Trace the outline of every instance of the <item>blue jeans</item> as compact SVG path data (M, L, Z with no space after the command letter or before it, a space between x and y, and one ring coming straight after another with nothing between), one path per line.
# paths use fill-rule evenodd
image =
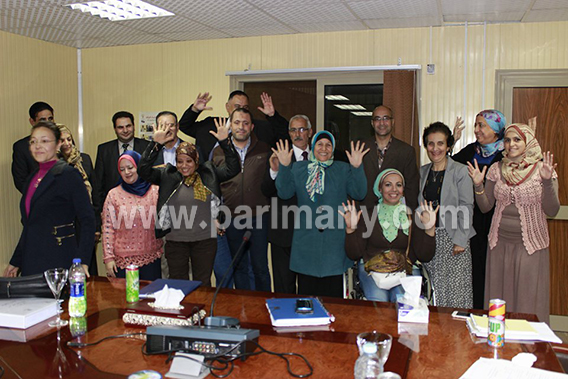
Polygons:
M390 302L395 303L397 294L404 294L404 291L401 285L396 286L388 290L380 289L376 284L372 278L364 269L364 265L362 260L360 260L358 266L358 273L361 287L367 300L375 301ZM413 267L412 276L420 276L420 271L415 267Z
M221 236L217 235L217 250L214 263L214 271L216 282L216 287L229 288L233 288L234 283L233 276L233 269L231 269L223 283L219 283L223 277L225 273L229 268L232 259L230 250L226 236Z
M248 249L250 260L247 258L246 249L236 263L234 274L235 287L238 289L252 289L249 274L250 266L254 275L254 289L260 291L265 291L269 292L271 289L271 280L268 268L268 260L267 256L268 244L267 236L268 232L268 214L265 213L262 217L262 223L260 227L257 227L257 217L252 218L252 228L248 229L252 232L248 245ZM226 233L232 257L236 254L243 240L242 239L247 229L237 229L232 222Z

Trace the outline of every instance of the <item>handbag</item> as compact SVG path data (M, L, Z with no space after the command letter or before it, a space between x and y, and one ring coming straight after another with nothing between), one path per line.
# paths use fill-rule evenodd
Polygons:
M387 250L380 252L368 261L366 262L364 267L366 272L371 276L375 283L380 289L389 290L398 285L400 285L400 279L412 273L412 264L408 258L408 254L410 246L410 241L412 228L409 229L408 242L406 253L398 250Z
M0 299L13 298L19 298L40 297L53 298L53 294L49 288L49 287L43 273L39 274L13 278L1 277L0 280Z

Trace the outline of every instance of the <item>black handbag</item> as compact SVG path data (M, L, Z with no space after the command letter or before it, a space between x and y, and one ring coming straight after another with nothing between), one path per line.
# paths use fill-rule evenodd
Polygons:
M50 289L44 276L43 273L34 275L12 278L4 277L0 277L0 299L11 298L19 298L40 297L53 298L53 294Z

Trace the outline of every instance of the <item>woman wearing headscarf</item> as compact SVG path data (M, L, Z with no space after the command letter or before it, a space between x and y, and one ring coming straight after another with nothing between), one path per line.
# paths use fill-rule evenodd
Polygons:
M299 214L299 222L295 226L291 250L290 269L298 274L298 293L305 295L344 297L343 275L353 263L346 255L344 247L345 236L344 225L337 212L342 209L341 205L349 197L360 201L366 194L367 183L362 164L362 158L370 149L364 150L364 144L351 144L351 153L347 152L349 163L334 161L333 155L335 140L332 134L326 131L319 131L312 139L309 160L290 163L293 150L289 150L288 141L277 143L277 150L272 150L277 154L280 164L276 185L279 198L288 199L296 194L298 200Z
M93 197L92 198L93 188L96 184L95 174L91 158L88 154L79 151L75 144L73 136L69 128L65 125L61 124L56 124L61 132L61 144L59 156L70 165L78 170L82 178L92 203ZM91 262L89 265L89 275L98 275L98 271L96 253L96 244L93 251ZM96 232L94 238L97 243L100 237L100 232ZM95 209L97 208L93 205Z
M402 263L407 274L420 275L418 267L413 266L416 261L427 262L431 260L435 252L435 224L437 208L434 210L431 203L423 201L420 208L420 226L408 215L404 200L404 179L402 173L395 169L386 169L378 175L373 186L373 190L378 199L377 210L377 222L366 228L360 217L362 212L356 210L354 202L348 201L347 206L343 205L344 212L341 212L346 222L346 230L345 249L348 257L353 260L359 261L358 270L359 279L366 299L374 301L395 302L397 294L403 294L404 290L400 284L394 286L389 289L375 280L373 266L382 263L395 257Z
M102 228L103 258L107 271L107 276L125 278L125 268L132 264L139 266L140 279L147 280L154 280L161 277L161 267L160 258L163 252L162 247L163 241L155 237L153 229L158 193L158 187L140 178L137 171L140 160L140 154L132 150L127 150L118 158L118 168L120 175L120 184L109 192L104 204L102 216Z
M502 159L504 129L506 125L506 118L501 112L497 110L490 109L479 112L476 116L474 130L476 141L468 145L451 158L457 162L464 164L477 162L481 171L484 167L488 167ZM477 233L470 241L472 260L473 302L474 308L483 309L484 305L484 294L485 274L487 251L487 237L491 224L493 213L492 209L485 213L481 211L475 202L473 217L473 227Z
M189 274L190 260L193 280L201 281L205 286L210 286L217 245L215 221L218 215L221 196L220 183L229 180L239 173L241 168L238 154L228 138L228 127L220 120L214 120L218 130L209 132L219 140L219 144L225 154L225 163L218 168L209 161L202 162L195 145L184 141L176 148L176 167L168 163L165 167L152 167L164 145L173 139L173 134L165 124L159 124L154 132L153 139L143 154L139 169L140 175L153 183L160 185L159 196L157 203L158 219L154 235L159 238L166 236L165 254L168 264L170 278L188 280Z
M35 161L39 163L39 168L28 177L20 205L23 227L22 233L9 265L4 272L4 276L17 276L19 270L23 276L43 273L47 269L61 267L71 267L73 258L80 258L87 272L94 244L95 222L94 212L87 191L79 173L65 162L58 159L57 152L61 145L61 132L54 123L41 121L32 127L29 143L30 152Z
M475 185L475 197L481 211L489 211L496 205L489 234L489 245L485 291L485 305L490 299L499 298L507 301L507 311L536 314L542 322L549 322L549 237L546 216L554 217L559 212L558 184L553 155L549 152L543 155L538 142L535 137L536 119L531 119L528 124L510 124L505 130L503 159L489 168L484 167L481 171L477 163L468 163L469 173ZM487 171L487 181L482 183Z
M449 127L439 121L431 124L423 132L423 144L432 163L424 165L420 168L420 183L419 202L426 200L440 206L439 215L436 221L436 250L434 258L424 264L430 275L434 293L434 305L457 308L471 308L473 304L472 277L472 267L470 245L470 238L476 235L472 225L474 199L473 192L473 185L466 166L455 161L448 155L453 142L453 137Z

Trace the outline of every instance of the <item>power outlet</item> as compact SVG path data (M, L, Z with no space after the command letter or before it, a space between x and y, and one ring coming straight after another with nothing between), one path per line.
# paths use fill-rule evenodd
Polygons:
M398 57L397 65L399 66L402 65L402 61L401 57Z
M431 75L435 74L435 64L427 64L427 74Z

